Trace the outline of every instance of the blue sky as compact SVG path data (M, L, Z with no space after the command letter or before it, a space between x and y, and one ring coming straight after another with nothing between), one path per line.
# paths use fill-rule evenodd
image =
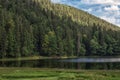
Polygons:
M85 11L89 12L89 13L101 18L102 19L106 20L107 21L116 25L120 26L120 0L50 0L54 3L57 3L69 5L75 7L79 9L81 9Z

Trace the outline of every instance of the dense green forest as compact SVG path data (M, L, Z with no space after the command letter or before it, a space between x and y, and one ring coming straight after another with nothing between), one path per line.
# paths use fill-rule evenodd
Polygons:
M0 58L20 57L37 55L46 56L116 56L120 55L120 28L103 20L91 15L88 13L69 6L64 5L60 4L54 4L49 0L0 0Z

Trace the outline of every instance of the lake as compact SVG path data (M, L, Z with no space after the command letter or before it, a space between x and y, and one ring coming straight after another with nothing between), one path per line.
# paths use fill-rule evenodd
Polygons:
M30 67L35 68L54 68L69 69L88 69L93 70L91 69L101 70L105 70L103 69L107 70L120 69L120 58L107 57L105 58L106 57L103 58L99 57L95 58L89 57L85 57L83 58L76 58L60 59L47 59L31 60L24 60L18 61L20 60L14 61L0 61L0 67L28 67L32 68Z

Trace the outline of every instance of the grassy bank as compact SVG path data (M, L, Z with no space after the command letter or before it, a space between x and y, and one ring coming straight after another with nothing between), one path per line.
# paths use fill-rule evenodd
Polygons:
M22 60L36 60L42 58L41 56L33 56L31 57L27 57L15 58L8 58L0 59L0 61L9 61Z
M73 56L68 56L70 57L66 56L59 56L61 57L53 56L49 57L41 56L29 56L31 57L27 57L13 58L8 58L0 59L0 61L10 61L23 60L32 60L45 59L54 59L59 58L60 59L73 58L87 58L85 57L90 58L99 58L101 56L79 56L81 57ZM113 58L113 56L102 56L102 58L107 58L105 57ZM120 58L120 56L114 56L114 58Z
M32 56L30 57L26 57L14 58L8 58L0 59L0 61L10 61L23 60L32 60L45 59L54 59L59 58L59 59L72 58L76 58L78 57L74 56L69 57L65 56L58 57L54 56L56 57L51 57L39 56Z
M35 68L37 69L29 68L0 68L0 80L120 80L120 71L114 70L107 71L105 70L100 71L102 70L72 70L56 69L39 69Z

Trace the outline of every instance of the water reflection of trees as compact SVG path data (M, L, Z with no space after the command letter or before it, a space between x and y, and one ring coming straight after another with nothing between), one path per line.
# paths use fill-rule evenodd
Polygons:
M21 61L17 60L19 61L0 61L0 67L26 67L41 68L57 68L72 69L104 69L102 70L106 69L104 70L116 69L120 69L120 63L80 63L66 62L62 62L58 60L42 60L28 61Z

